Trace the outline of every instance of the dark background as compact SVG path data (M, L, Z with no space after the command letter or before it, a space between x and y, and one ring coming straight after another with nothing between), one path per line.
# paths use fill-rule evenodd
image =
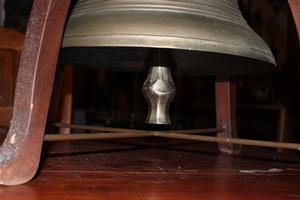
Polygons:
M237 84L237 110L238 134L243 138L275 140L278 132L279 112L286 108L287 113L285 129L286 135L286 140L293 141L300 139L299 128L300 95L299 91L300 85L299 44L293 20L286 0L239 0L240 8L249 25L266 41L271 48L278 64L278 71L267 75L254 76L234 77ZM134 128L145 128L144 121L147 110L146 102L142 95L141 88L147 74L123 72L116 72L105 69L90 68L86 66L74 66L74 92L73 119L74 123L81 123L110 126ZM171 106L171 116L173 123L172 128L177 129L205 128L215 126L214 95L214 77L194 77L176 75L174 79L177 89L177 94ZM32 4L32 0L6 0L5 7L6 11L5 26L17 29L22 32L26 31L26 26Z

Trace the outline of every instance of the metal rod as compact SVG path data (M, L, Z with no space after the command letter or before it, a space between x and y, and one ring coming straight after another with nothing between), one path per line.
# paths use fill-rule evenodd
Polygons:
M102 133L82 134L73 133L71 134L57 134L59 133L51 134L45 134L44 141L58 141L77 140L81 140L102 139L113 139L122 138L147 137L156 136L154 135L156 132L145 131L143 132L135 132L129 133L131 132L125 133L127 132L120 133L122 132L106 133ZM194 134L209 133L219 131L223 131L223 129L197 129L193 130L174 131L170 132L170 131L164 133L173 133L190 134Z
M211 142L220 143L237 144L241 145L254 146L267 147L274 148L291 149L300 150L300 144L296 143L289 143L277 142L265 141L253 140L233 138L223 138L211 136L207 136L193 135L182 134L171 132L148 132L144 133L105 133L83 134L71 134L67 135L61 134L46 134L43 141L57 141L76 140L80 140L103 139L108 139L127 138L150 137L154 136L159 137L170 138L190 140L197 141Z
M44 139L44 141L60 141L79 140L85 140L104 139L114 139L129 138L133 138L150 137L154 135L151 133L94 133L92 134L45 134Z
M96 126L82 125L70 124L56 123L52 126L63 128L79 129L86 130L101 131L115 133L125 132L138 133L146 133L150 131L148 131L132 129L119 128L107 127L100 127Z
M117 128L107 127L102 127L85 125L65 124L59 123L55 123L54 125L55 127L66 128L77 129L88 130L101 131L113 133L127 132L138 133L148 133L153 131L140 130L134 129ZM209 128L205 129L196 129L184 130L166 131L162 131L160 132L172 133L191 134L198 134L213 133L217 133L222 132L226 129L222 128Z
M161 137L170 138L181 139L199 141L211 142L220 143L235 144L251 146L267 147L276 148L289 149L300 150L300 144L296 143L290 143L274 142L268 141L250 140L246 139L230 138L225 138L209 136L192 135L180 134L172 133L156 132L155 131L154 136Z
M188 134L186 135L192 134L190 135L194 134L198 134L213 133L219 133L225 131L225 129L223 128L208 128L206 129L197 129L183 130L167 131L160 131L163 133L167 133L184 134Z
M300 150L300 144L296 143L291 143L277 142L267 141L253 140L233 138L226 138L210 136L192 135L193 134L216 133L224 131L224 128L199 129L188 130L168 131L155 132L140 130L126 129L106 127L100 127L81 125L59 124L55 124L55 126L62 127L83 129L86 130L95 130L111 132L112 133L105 133L83 134L71 134L67 135L57 134L46 134L44 140L47 141L80 140L101 139L131 138L140 137L150 137L152 136L170 138L181 139L197 141L211 142L220 143L235 144L251 146L267 147L274 148L291 149Z

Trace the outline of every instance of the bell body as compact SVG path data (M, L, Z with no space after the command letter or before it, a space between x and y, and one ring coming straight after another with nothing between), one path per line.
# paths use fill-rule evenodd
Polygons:
M275 64L274 58L269 48L265 43L247 24L241 14L236 0L186 0L182 1L160 0L79 0L68 22L62 46L71 48L86 61L93 61L112 68L125 67L131 63L137 68L145 66L143 60L147 55L148 48L165 48L173 50L177 72L185 72L209 74L238 74L271 70ZM108 60L115 58L118 62ZM82 59L79 55L78 60ZM86 47L83 51L82 47Z

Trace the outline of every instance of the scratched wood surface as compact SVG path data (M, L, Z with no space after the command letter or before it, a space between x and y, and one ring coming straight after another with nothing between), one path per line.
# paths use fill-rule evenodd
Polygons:
M284 153L278 154L274 151L269 151L253 149L243 150L242 157L218 155L215 145L185 142L174 140L154 140L150 138L137 140L117 140L110 142L88 141L47 143L44 148L41 169L35 178L30 182L24 185L13 187L0 187L1 200L13 200L17 199L28 200L41 199L45 200L62 199L90 200L97 199L128 199L132 200L139 199L155 200L170 199L203 199L207 200L224 199L232 200L237 199L300 199L299 185L300 181L300 156L296 154Z
M67 9L71 0L36 0L33 5L25 36L24 46L22 51L16 85L13 112L12 118L7 137L0 149L0 185L16 185L24 183L30 180L34 176L39 165L39 160L42 146L44 131L50 100L59 49L63 32L64 24L67 14Z

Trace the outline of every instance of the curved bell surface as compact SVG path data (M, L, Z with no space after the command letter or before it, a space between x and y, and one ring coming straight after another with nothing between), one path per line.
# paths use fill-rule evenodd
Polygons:
M76 5L69 19L66 29L62 46L64 53L63 59L76 64L86 63L92 65L102 66L107 68L128 71L142 71L145 66L145 60L151 48L166 48L172 50L174 60L177 72L194 74L196 72L215 75L220 74L226 75L261 72L273 69L275 64L274 58L269 48L265 43L247 24L241 14L236 0L172 0L79 0Z

